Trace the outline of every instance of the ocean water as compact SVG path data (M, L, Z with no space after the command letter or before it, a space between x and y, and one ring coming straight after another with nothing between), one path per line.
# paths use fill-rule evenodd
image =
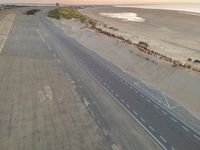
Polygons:
M130 21L139 22L143 22L146 20L142 18L137 15L136 13L123 12L121 13L100 13L100 15L108 17L117 18L122 19L122 21Z
M200 13L200 4L152 4L147 5L143 4L145 5L115 5L115 7L133 7L138 8L153 9L157 9L172 10L183 11L187 12Z

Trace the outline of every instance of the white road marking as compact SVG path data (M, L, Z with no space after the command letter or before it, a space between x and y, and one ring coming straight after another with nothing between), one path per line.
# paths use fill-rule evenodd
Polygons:
M156 105L153 105L158 109L160 108Z
M161 135L160 137L163 141L167 143L167 142Z
M181 127L188 132L190 130L184 126Z
M170 119L177 123L177 120L172 117L170 117Z
M200 141L200 138L197 136L193 134L194 137Z
M52 48L47 44L48 49L51 50Z
M176 149L172 146L171 149L174 150Z
M121 100L124 104L125 101L122 99Z
M132 112L136 115L139 114L135 111Z
M144 98L144 96L142 95L140 96Z
M150 103L152 102L148 99L145 100Z
M46 41L42 35L39 29L37 29L37 31L40 37L43 41L44 43Z
M119 97L119 95L117 94L114 95L117 97Z
M168 114L166 112L162 110L161 112L166 115Z
M9 34L14 21L16 15L14 14L13 13L13 17L10 25L8 29L8 31L5 36L3 40L3 42L1 46L0 47L0 55L1 53L6 41ZM6 18L7 19L6 17L8 16L9 18L10 16L7 15L4 19Z
M60 63L61 63L61 60L59 59L56 60Z
M149 127L152 131L156 131L155 130L153 127L149 126Z
M145 124L146 121L141 117L140 118Z
M127 104L126 106L130 109L131 108L130 105Z

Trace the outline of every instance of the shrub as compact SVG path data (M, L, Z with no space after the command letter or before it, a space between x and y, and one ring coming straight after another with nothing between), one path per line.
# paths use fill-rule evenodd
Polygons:
M59 13L58 10L59 9L55 9L49 12L48 13L48 17L57 19L58 20L61 18Z
M30 11L29 9L26 13L25 11L25 14L30 15L36 15L34 14L40 11L40 9L31 9Z
M140 46L144 48L148 48L149 47L148 43L141 41L137 44Z
M194 63L200 63L200 60L196 60L198 59L194 60Z

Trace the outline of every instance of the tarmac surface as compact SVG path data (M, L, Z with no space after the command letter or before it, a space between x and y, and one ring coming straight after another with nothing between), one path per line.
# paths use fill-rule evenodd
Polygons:
M93 79L95 84L99 83L100 87L104 88L104 91L112 97L114 102L140 127L139 130L145 136L139 135L144 139L144 143L134 144L133 148L129 144L129 149L159 149L159 146L149 139L151 136L163 149L200 150L200 136L197 132L159 105L155 103L152 99L137 89L137 85L132 85L101 63L96 60L90 55L86 53L86 48L81 45L75 40L63 34L62 30L56 27L46 16L46 10L41 12L36 16L28 16L18 13L15 19L9 35L1 54L1 78L2 82L1 91L1 114L5 116L0 119L7 119L1 123L5 125L5 130L1 129L1 135L5 135L4 140L0 144L6 143L2 149L88 149L92 149L93 142L97 149L124 149L123 146L116 145L114 139L104 138L109 136L109 131L113 129L106 125L107 122L98 115L97 111L99 106L95 104L96 109L88 109L90 114L96 119L98 118L105 128L102 129L104 136L99 133L96 124L91 123L92 129L86 130L82 127L90 128L90 126L85 126L88 122L87 113L82 113L79 111L82 105L78 107L73 107L73 103L64 102L60 104L58 101L66 98L71 100L69 91L65 91L66 87L71 88L65 84L64 76L70 67L69 62L71 59L83 69L78 72L85 70ZM81 117L73 120L74 117L65 118L65 115L74 116L76 112ZM88 143L84 141L84 135L90 135ZM79 129L77 126L81 118L84 122ZM84 106L89 107L88 101L83 98ZM71 119L72 125L67 124L68 119ZM62 107L71 104L69 109ZM68 114L63 113L70 110L73 111ZM47 143L42 142L37 145L41 140ZM148 143L152 143L150 148ZM125 130L131 130L130 127ZM41 129L46 132L40 132ZM86 132L92 132L91 135ZM71 70L75 69L71 66ZM71 136L75 133L75 137ZM72 80L72 83L76 82Z
M59 40L54 34L61 29L54 28L52 33L43 21L45 20L52 25L45 16L47 10L43 11L34 16L28 16L23 14L25 10L30 8L21 8L16 11L8 11L2 19L5 19L6 16L13 16L2 24L9 24L10 28L5 28L5 33L2 37L5 42L2 47L0 58L0 150L53 150L57 149L62 150L117 150L128 149L126 150L149 149L156 150L161 148L116 102L113 99L76 61L68 47Z

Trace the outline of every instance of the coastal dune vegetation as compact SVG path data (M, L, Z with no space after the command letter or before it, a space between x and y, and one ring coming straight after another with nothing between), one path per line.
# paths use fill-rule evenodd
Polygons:
M78 20L84 24L89 28L99 33L106 35L106 36L114 38L130 45L133 45L137 47L138 49L139 50L144 53L150 55L166 62L171 63L173 67L180 67L191 70L196 72L200 72L200 68L190 63L184 63L179 60L174 59L170 57L164 55L160 53L155 51L156 50L151 49L148 43L143 41L140 41L137 43L132 42L130 39L127 39L122 36L116 34L105 30L100 27L98 23L100 23L99 22L87 16L82 14L79 12L77 7L63 7L52 10L48 13L48 17L58 19L58 20L62 18L70 19L74 19ZM112 29L112 27L108 27L107 25L103 24L101 25L104 27L110 29ZM200 61L195 59L193 63L200 63ZM119 29L114 28L113 30L117 30ZM188 61L191 61L189 58Z

